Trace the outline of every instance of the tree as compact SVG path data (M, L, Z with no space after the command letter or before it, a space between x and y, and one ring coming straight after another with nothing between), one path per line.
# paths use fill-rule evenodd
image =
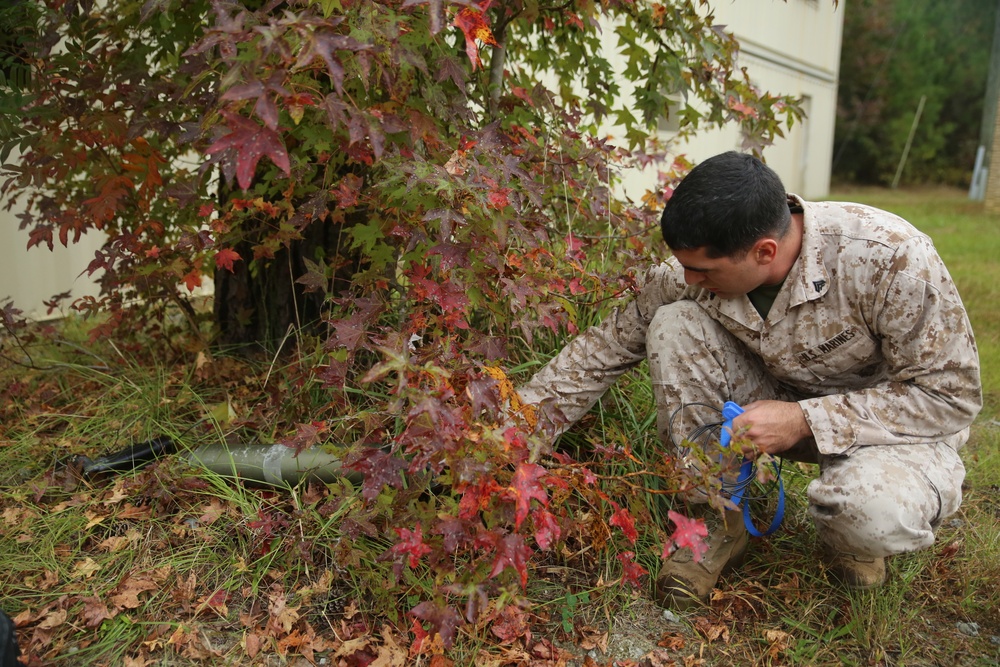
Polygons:
M28 199L29 246L71 242L87 232L108 234L109 242L90 267L103 272L104 298L95 304L120 318L126 293L183 304L184 294L214 270L217 284L217 321L222 342L277 342L290 325L318 319L326 291L401 293L398 265L446 240L483 243L478 253L494 273L498 264L485 259L513 230L522 243L558 216L559 188L574 180L590 185L572 190L580 215L607 199L612 177L605 165L631 158L625 147L595 138L600 125L612 118L623 130L629 148L643 148L656 119L667 112L667 95L691 98L683 113L683 129L737 120L764 142L779 131L773 114L795 108L756 94L733 64L734 42L686 3L638 5L629 3L548 5L515 0L477 5L407 2L271 2L259 7L226 2L52 2L36 3L36 87L4 144L22 148L21 162L7 165L6 197ZM636 84L636 101L629 105L600 46L601 30L614 28L627 63L623 75ZM471 308L500 306L509 289L495 296L471 294ZM644 217L640 212L595 210L595 218Z
M991 0L966 0L944 4L927 0L886 2L863 0L846 5L838 98L838 113L835 140L834 176L844 180L884 185L892 182L921 97L927 97L904 172L904 181L968 185L975 159L989 64L996 3Z
M412 609L415 617L433 625L447 642L460 618L451 600L464 596L469 621L499 585L524 585L532 551L553 549L571 518L549 501L554 493L576 488L615 510L614 526L634 526L628 511L595 485L592 471L546 449L530 410L519 405L508 375L494 360L513 358L547 333L573 331L610 297L635 287L627 266L656 254L650 243L657 210L686 163L664 164L663 188L637 204L614 197L616 169L660 160L664 150L651 133L672 99L682 99L681 132L734 121L745 127L747 148L760 148L781 132L779 118L797 118L795 101L758 92L734 63L736 42L689 0L659 3L511 0L314 0L253 2L49 0L37 3L31 93L4 145L20 149L20 161L5 164L4 195L27 202L22 222L32 247L71 243L87 232L109 237L89 268L102 273L103 297L76 306L106 313L94 336L143 318L150 325L168 302L196 317L184 296L214 272L218 341L278 346L290 326L320 325L325 354L315 369L330 395L328 407L302 419L291 445L320 442L328 413L362 425L337 430L338 441L354 445L344 466L364 476L356 525L373 526L373 511L397 544L385 553L398 575L424 565L440 571L435 598ZM616 72L600 47L604 33L615 34L625 69ZM420 493L444 486L454 492L420 500ZM616 140L603 133L610 123L622 129Z

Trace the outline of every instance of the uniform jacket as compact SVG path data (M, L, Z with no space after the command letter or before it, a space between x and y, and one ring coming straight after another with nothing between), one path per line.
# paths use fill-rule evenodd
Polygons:
M956 287L929 237L898 216L870 207L852 203L806 202L790 194L789 204L803 207L804 227L802 249L766 318L762 319L747 298L721 299L706 290L685 284L683 270L672 257L649 270L636 297L613 310L605 320L574 339L520 390L523 401L557 406L571 423L582 417L621 374L645 359L646 331L657 308L682 299L694 301L757 356L782 386L798 398L821 454L848 454L861 445L899 445L945 441L958 449L968 438L968 428L982 405L978 355L971 326Z

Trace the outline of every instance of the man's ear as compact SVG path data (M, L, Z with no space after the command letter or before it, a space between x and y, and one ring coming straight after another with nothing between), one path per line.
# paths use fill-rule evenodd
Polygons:
M772 238L764 238L757 241L754 245L751 251L751 257L760 265L765 265L769 264L775 260L777 256L778 245L776 240Z

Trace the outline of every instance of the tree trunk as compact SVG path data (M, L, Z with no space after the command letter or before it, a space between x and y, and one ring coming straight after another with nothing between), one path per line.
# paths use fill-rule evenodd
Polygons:
M350 218L344 224L329 219L312 221L301 230L302 238L279 248L271 259L265 258L254 260L254 242L244 241L235 248L244 260L233 263L233 271L215 269L214 319L218 328L216 344L223 347L241 347L250 354L256 350L274 354L288 335L296 329L316 333L321 330L324 304L331 294L337 295L350 287L352 275L362 266L357 255L346 250L342 237L343 230L358 222ZM295 281L310 272L305 259L324 267L330 262L337 268L326 290L308 290L307 286Z

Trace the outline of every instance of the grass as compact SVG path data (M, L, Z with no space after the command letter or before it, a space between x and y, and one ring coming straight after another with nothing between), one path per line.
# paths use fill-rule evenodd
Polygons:
M260 438L273 438L290 401L318 402L319 388L307 378L289 379L281 368L222 359L192 364L165 356L157 363L146 349L117 349L105 341L85 352L68 345L33 347L34 363L48 372L0 364L0 523L0 597L7 612L21 619L21 639L35 665L303 665L304 655L336 665L350 645L382 665L410 662L407 611L417 599L395 599L390 564L377 558L389 545L346 519L357 496L347 480L328 489L305 483L279 490L239 485L173 457L137 473L103 480L82 479L67 463L80 454L92 457L165 433L191 447L224 440L236 431L229 419L257 424ZM943 524L934 548L890 559L888 585L871 592L846 592L830 585L815 553L815 532L807 514L803 490L813 472L808 466L785 468L789 503L783 529L769 539L755 540L748 563L723 581L711 605L667 620L643 592L619 586L618 546L603 555L588 548L535 563L528 595L535 604L520 620L531 624L534 638L556 638L562 658L546 661L521 639L506 644L487 626L465 628L451 658L458 664L583 664L588 650L593 664L762 665L993 665L1000 661L1000 589L1000 427L996 420L1000 397L1000 275L998 222L957 191L897 192L858 189L831 197L870 203L897 212L932 235L962 292L979 341L987 405L963 454L969 472L960 513ZM641 374L623 379L594 414L564 439L567 447L587 447L592 442L627 443L637 452L657 448L648 383ZM646 523L664 525L665 504L654 496L635 494L630 509ZM655 573L658 547L647 533L633 549L642 565ZM405 584L414 592L427 589L429 582L405 570ZM978 636L962 633L959 623L978 628ZM590 541L603 539L596 521Z

